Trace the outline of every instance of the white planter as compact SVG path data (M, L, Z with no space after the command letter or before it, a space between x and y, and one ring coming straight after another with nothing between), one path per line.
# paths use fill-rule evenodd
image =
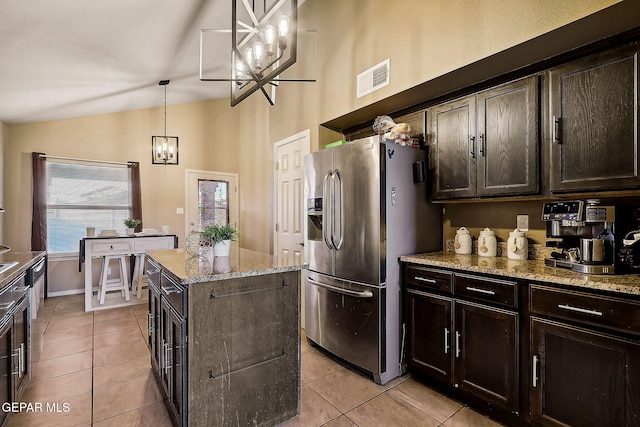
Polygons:
M126 235L134 235L134 228L126 228Z
M231 241L229 240L225 240L223 241L215 244L213 248L215 258L216 257L218 257L229 256L230 252L231 245Z

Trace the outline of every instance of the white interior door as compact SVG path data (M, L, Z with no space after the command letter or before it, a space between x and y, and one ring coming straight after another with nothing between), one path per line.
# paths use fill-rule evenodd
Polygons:
M303 244L304 240L303 229L304 211L303 182L304 178L303 167L303 157L310 152L310 132L307 130L275 143L274 156L276 160L275 186L276 190L276 217L274 247L274 254L283 257L288 261L301 265L304 261ZM301 322L304 327L304 286L301 286Z
M192 231L202 231L205 225L216 223L223 225L229 223L237 227L238 223L238 175L229 173L195 170L186 170L186 210L185 237Z

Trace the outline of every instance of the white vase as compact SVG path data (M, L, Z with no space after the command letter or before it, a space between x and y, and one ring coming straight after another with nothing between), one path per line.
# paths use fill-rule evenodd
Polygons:
M213 248L215 257L229 256L230 252L231 245L231 241L229 240L225 240L223 241L215 244Z
M126 228L126 235L130 235L128 236L134 235L134 228Z

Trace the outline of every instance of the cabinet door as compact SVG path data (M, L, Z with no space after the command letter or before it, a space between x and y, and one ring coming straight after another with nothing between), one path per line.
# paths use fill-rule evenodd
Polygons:
M517 313L469 303L456 301L455 318L454 352L455 356L454 369L456 386L500 407L513 412L518 411L518 317Z
M184 408L184 393L185 389L183 381L186 377L184 376L186 343L185 336L186 335L185 322L170 306L167 301L163 297L161 305L161 309L163 349L163 372L161 376L168 399L168 407L172 415L179 425L184 424L183 416L185 415Z
M468 97L435 106L429 109L430 145L433 175L433 197L437 199L469 197L476 195L476 106L475 96Z
M16 309L13 318L13 376L14 384L13 388L14 396L14 401L18 401L23 390L26 385L29 374L30 348L29 344L30 320L29 299L25 297Z
M162 347L161 342L162 341L160 322L160 315L161 311L159 290L155 287L153 282L149 278L148 287L149 294L148 305L148 342L151 358L152 369L156 372L160 372Z
M429 294L408 288L407 293L406 305L408 338L407 343L407 364L412 370L416 370L446 383L451 383L452 377L452 360L451 337L452 311L452 299Z
M623 426L638 425L640 416L640 391L637 386L640 381L640 371L638 367L640 359L640 344L612 336L537 318L531 318L531 364L532 372L531 397L531 415L534 422L540 425L559 426Z
M552 69L549 74L550 82L550 104L549 127L551 138L551 192L632 188L640 187L640 150L638 146L638 98L640 91L638 84L638 45L631 45L589 57Z
M479 196L515 195L536 193L539 188L538 158L539 154L538 119L539 115L538 76L532 76L527 78L506 84L481 92L477 95L478 109L478 162L477 191Z
M12 333L12 323L10 319L9 322L5 322L0 328L0 403L8 402L9 403L13 402L12 383L12 342L11 337ZM0 425L4 425L5 422L10 412L2 410L4 411L0 411Z

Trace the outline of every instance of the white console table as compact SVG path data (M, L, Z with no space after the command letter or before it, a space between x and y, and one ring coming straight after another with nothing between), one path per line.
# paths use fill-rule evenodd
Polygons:
M100 304L93 296L93 290L97 285L93 283L93 264L92 259L102 257L108 255L133 255L142 254L149 250L173 249L177 247L177 236L173 235L156 235L152 236L123 236L103 238L99 237L85 237L80 242L80 269L84 263L85 305L85 311L91 311L103 309L138 304L142 301L135 298L130 298L130 301L125 301L122 297L115 300L106 300L104 304ZM138 268L144 268L144 266L138 266Z

